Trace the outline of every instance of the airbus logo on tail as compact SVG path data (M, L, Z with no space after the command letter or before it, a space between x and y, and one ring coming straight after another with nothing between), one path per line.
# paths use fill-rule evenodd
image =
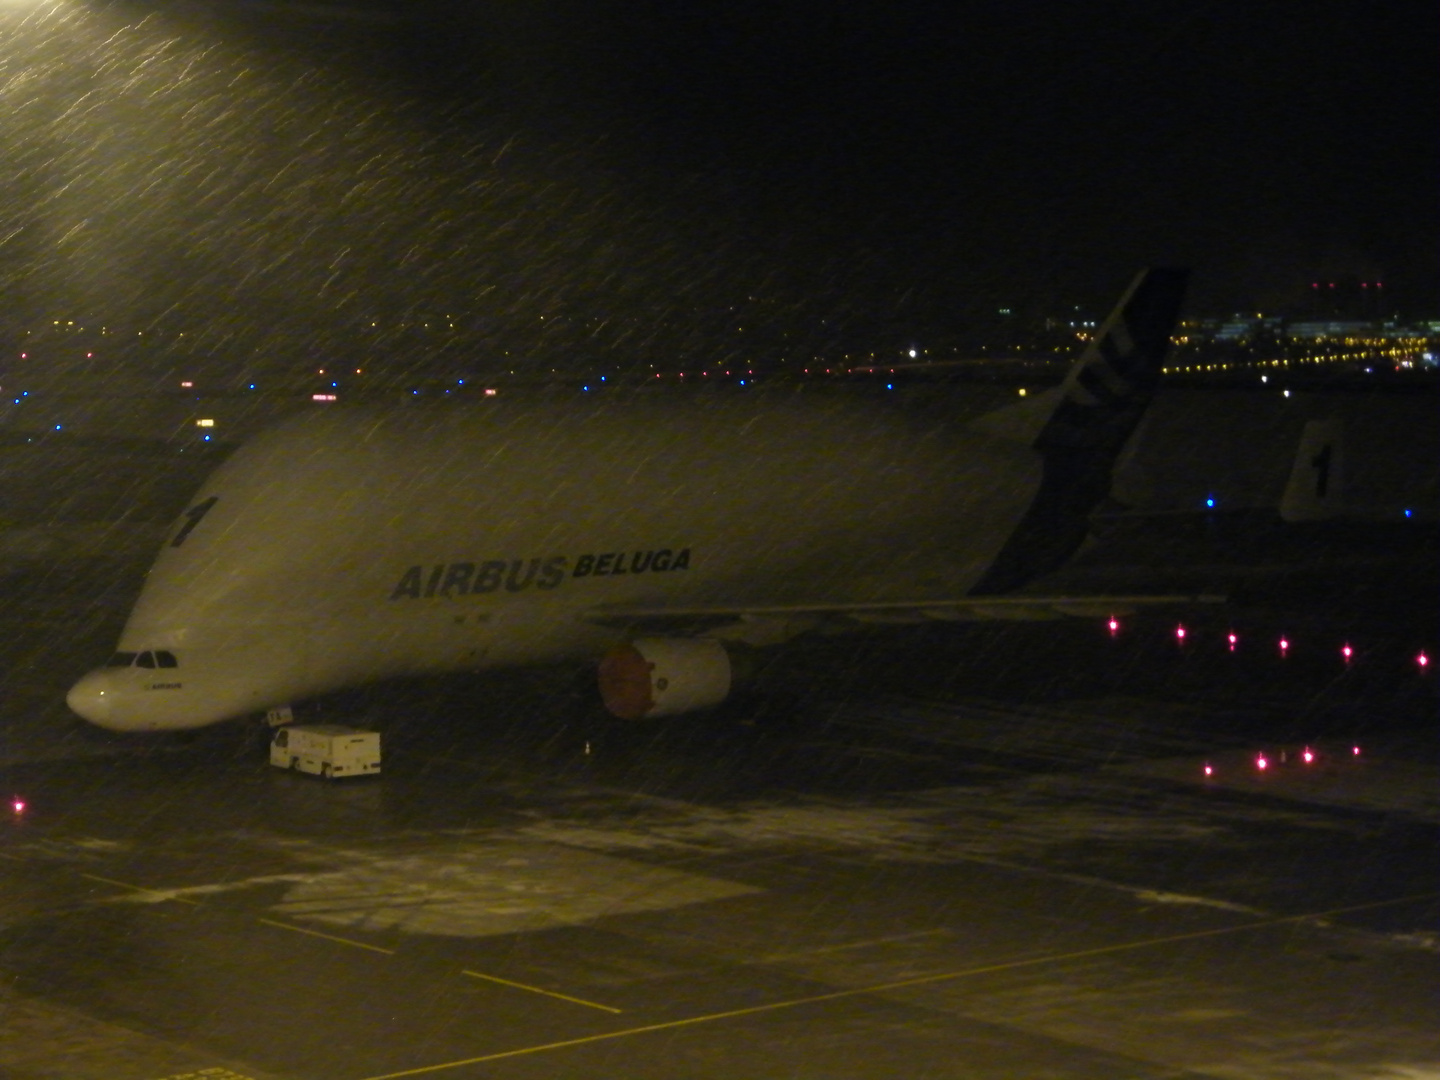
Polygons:
M516 593L530 589L551 590L560 585L567 575L576 578L677 571L690 568L691 549L662 548L629 552L589 553L571 559L563 555L539 558L436 564L428 569L418 564L407 569L390 595L390 600L477 595L501 591Z

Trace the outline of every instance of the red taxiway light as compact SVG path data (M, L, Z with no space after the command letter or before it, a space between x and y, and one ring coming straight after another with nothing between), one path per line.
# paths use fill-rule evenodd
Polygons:
M1342 646L1341 651L1342 656L1347 663L1352 659L1353 653L1352 647L1347 643Z
M1229 651L1234 652L1238 643L1238 635L1232 631L1228 635L1228 643Z
M1263 753L1256 756L1256 768L1262 771L1267 769L1269 765L1268 758Z
M1286 655L1290 646L1290 643L1287 638L1282 636L1279 641L1279 649L1282 656Z
M18 815L24 812L27 804L22 798L16 797L12 798L11 807L12 811Z
M1186 628L1182 625L1177 625L1175 632L1177 643L1183 644L1186 636Z
M1315 759L1315 753L1311 748L1307 747L1303 750L1302 755L1303 761L1307 764L1312 763Z
M1427 655L1423 650L1417 654L1416 661L1422 671L1428 667L1429 659Z
M1213 766L1208 763L1204 765L1204 775L1208 777L1212 776L1214 771Z

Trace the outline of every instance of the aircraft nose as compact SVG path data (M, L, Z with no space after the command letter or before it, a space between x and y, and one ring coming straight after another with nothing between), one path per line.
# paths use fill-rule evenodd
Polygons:
M101 726L108 726L113 695L109 676L104 670L90 672L81 678L68 692L66 700L71 710L86 720Z

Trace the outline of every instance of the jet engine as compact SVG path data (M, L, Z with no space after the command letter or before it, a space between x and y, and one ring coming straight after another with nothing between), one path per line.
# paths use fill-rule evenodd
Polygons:
M719 704L731 692L733 673L731 656L720 641L707 638L643 638L619 645L606 654L599 664L599 687L605 707L614 716L627 720L674 715Z

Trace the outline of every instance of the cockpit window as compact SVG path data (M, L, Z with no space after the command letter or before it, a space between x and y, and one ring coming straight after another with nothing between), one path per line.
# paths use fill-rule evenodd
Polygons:
M135 662L137 655L135 652L116 652L107 662L105 666L112 668L129 667Z
M165 650L156 650L154 655L159 668L174 668L178 667L178 660L172 652Z
M139 655L136 661L136 667L152 669L156 666L154 655L151 651L145 651Z

